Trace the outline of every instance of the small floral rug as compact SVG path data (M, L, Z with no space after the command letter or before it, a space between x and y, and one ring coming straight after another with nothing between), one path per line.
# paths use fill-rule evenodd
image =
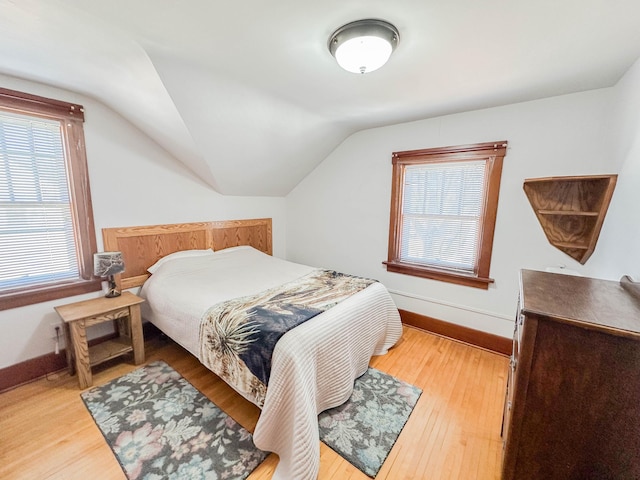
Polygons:
M421 389L370 367L367 372L356 380L353 392L349 400L342 405L322 412L319 416L320 439L353 465L372 478L376 476L400 434L421 394Z
M254 447L251 434L223 412L163 361L157 361L103 385L82 393L81 397L130 480L190 479L217 480L245 479L269 454Z

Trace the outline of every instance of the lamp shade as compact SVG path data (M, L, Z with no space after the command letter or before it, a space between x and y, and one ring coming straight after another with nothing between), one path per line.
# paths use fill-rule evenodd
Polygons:
M102 252L94 254L94 275L97 277L105 277L121 273L125 270L124 263L121 252Z
M387 61L399 42L399 34L396 28L391 24L382 20L372 19L366 19L349 23L336 30L329 39L328 48L340 66L349 72L362 74L371 72L383 66Z

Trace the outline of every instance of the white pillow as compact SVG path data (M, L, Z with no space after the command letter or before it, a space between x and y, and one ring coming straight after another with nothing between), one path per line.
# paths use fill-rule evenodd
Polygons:
M214 254L213 249L204 249L202 250L194 249L192 250L188 250L178 251L167 255L161 258L153 265L148 268L147 271L152 274L155 273L160 266L169 261L175 259L189 257L206 256Z

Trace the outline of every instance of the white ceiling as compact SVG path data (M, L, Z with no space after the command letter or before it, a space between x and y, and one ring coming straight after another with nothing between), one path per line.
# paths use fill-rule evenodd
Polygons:
M100 100L128 119L222 194L284 196L351 133L367 128L614 85L640 54L640 0L395 0L321 0L247 0L233 1L211 0L0 0L0 72L69 89ZM338 26L362 18L381 18L394 24L400 30L400 43L386 66L365 76L341 71L327 50L327 39Z

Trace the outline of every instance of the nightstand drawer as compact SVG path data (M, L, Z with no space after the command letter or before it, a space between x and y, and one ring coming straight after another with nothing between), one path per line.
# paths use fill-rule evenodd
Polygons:
M125 317L129 315L129 307L125 307L106 313L89 317L84 320L85 327L87 327L101 323L107 321L116 320Z

